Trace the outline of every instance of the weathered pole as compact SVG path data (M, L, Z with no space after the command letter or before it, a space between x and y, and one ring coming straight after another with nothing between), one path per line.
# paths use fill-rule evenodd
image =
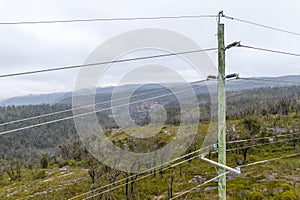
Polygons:
M225 84L225 57L224 34L224 24L220 23L220 19L224 12L220 12L218 16L219 17L218 22L218 163L225 165L226 165L226 105ZM222 174L225 174L220 177L218 181L218 192L219 200L226 200L226 178L225 171L227 171L223 168L219 167L218 172L219 175Z

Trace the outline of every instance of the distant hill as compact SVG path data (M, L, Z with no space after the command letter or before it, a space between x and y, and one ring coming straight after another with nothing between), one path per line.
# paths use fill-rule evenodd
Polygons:
M0 159L18 159L26 162L33 161L37 162L39 158L39 154L47 152L52 155L59 150L59 145L68 143L74 140L77 136L75 125L73 120L69 118L73 113L69 111L47 117L35 118L21 122L8 124L4 126L0 126L0 132L4 132L10 130L52 121L51 123L35 127L0 135ZM227 117L234 119L254 114L259 115L266 112L275 114L282 109L280 103L291 102L290 110L297 110L298 114L300 109L299 104L300 86L276 87L271 87L273 85L265 85L269 87L240 90L249 86L249 83L242 84L240 81L229 81L227 85L233 91L228 91L226 95L227 103ZM70 100L71 92L60 97L65 103L19 106L0 107L0 124L13 121L71 109ZM147 95L137 95L130 99L129 113L138 125L143 125L149 123L149 111L153 102L150 98L165 94L167 92L153 88L158 85L148 86L141 88L142 93L147 93ZM107 130L113 127L118 127L112 115L110 100L111 92L110 93L98 94L96 97L96 102L102 102L96 106L99 124ZM154 101L159 103L157 104L163 105L167 112L166 125L178 125L181 116L178 101L174 96L165 95L165 96ZM211 102L206 90L205 90L197 84L192 85L196 91L204 93L197 96L201 113L201 121L205 122L211 119ZM187 98L180 101L187 105L190 101L187 94ZM255 84L256 88L261 85ZM234 91L237 87L239 91ZM66 119L61 121L56 119ZM106 109L100 110L103 108L110 108Z
M292 82L300 81L300 75L289 75L291 76L270 77L266 77L252 78L249 81L245 80L234 80L226 82L226 87L227 91L239 91L251 89L271 87L283 87L297 84ZM57 93L34 95L30 95L10 98L1 102L0 105L2 106L17 105L33 105L48 104L52 105L58 103L71 104L72 100L72 92L68 92L64 93ZM96 93L106 99L110 97L115 88L111 86L112 87L97 88ZM156 84L148 84L140 87L139 92L142 92L154 90L161 90L163 87ZM202 87L206 84L204 83L192 83L192 86L197 94L198 95L202 93L207 93L206 87ZM137 86L138 85L127 85L123 86L119 86L118 91L125 91ZM180 85L180 83L171 83L167 86L171 87Z
M60 101L62 97L63 99L65 94L66 96L66 93L49 93L51 94L47 94L29 95L16 97L10 98L5 100L0 103L1 106L8 106L13 105L17 106L22 105L30 105L49 104L55 104L55 103Z

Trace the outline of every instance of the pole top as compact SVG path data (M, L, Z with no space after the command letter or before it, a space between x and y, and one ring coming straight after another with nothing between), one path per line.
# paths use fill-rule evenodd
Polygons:
M221 10L220 12L219 10L218 17L218 23L220 26L221 21L221 17L224 17L223 10Z

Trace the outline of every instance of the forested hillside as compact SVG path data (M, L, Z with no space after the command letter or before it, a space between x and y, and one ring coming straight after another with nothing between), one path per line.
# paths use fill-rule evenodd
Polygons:
M216 175L216 171L213 166L198 159L188 156L182 159L183 163L169 168L162 167L142 175L120 172L102 165L88 153L77 136L73 120L71 119L0 135L0 183L1 199L11 199L28 197L32 199L66 199L96 188L109 184L110 186L79 197L77 199L97 194L100 199L167 199L184 191L184 188L190 188ZM239 91L232 91L227 93L227 132L228 166L234 166L246 165L258 161L298 153L300 148L300 86L290 86L289 87L263 88ZM300 199L300 179L299 175L300 165L299 156L276 161L267 164L248 166L242 169L242 175L228 174L228 199ZM161 98L159 103L165 105L168 114L167 123L156 137L136 142L133 138L122 131L115 123L111 116L111 110L106 110L97 114L100 123L106 127L107 137L122 149L125 145L142 153L143 149L160 148L170 142L174 136L180 122L180 114L176 98ZM53 105L15 106L1 107L0 118L0 124L4 123L43 114L66 110L71 108L69 104L57 104ZM186 153L199 149L209 125L210 115L210 102L207 94L202 94L198 96L201 113L201 121L196 139ZM1 132L61 118L73 115L70 111L59 115L1 126ZM188 199L216 199L216 183L212 182L203 188L195 190L189 194ZM131 107L133 116L142 119L137 122L143 125L148 123L147 102L141 102ZM111 191L105 192L105 190L117 185L117 181L125 179L124 186ZM210 148L209 158L216 159L216 153L214 148ZM110 97L104 96L98 96L96 101L107 101ZM145 109L141 113L140 104ZM244 140L237 143L231 142L238 140Z

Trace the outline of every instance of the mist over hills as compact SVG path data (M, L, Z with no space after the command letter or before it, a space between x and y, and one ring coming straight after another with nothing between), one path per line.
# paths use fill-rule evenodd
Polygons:
M290 76L271 77L267 77L251 78L251 80L232 80L226 82L226 91L239 91L258 88L275 87L283 87L293 85L298 85L297 81L300 81L300 75L288 75ZM22 105L33 105L48 104L52 105L58 103L71 104L72 100L72 92L63 92L59 93L39 94L33 95L19 96L6 99L1 102L0 106L8 106L13 105L17 106ZM131 85L118 86L118 91L127 91L133 88L139 88L138 92L142 93L146 91L150 91L153 90L153 92L166 88L158 84L135 85L133 84ZM215 80L206 83L202 82L198 83L191 83L197 95L208 92L207 87L202 87L208 84L216 84ZM106 99L109 99L116 87L110 86L111 87L99 88L96 89L96 94L101 96ZM182 83L169 83L167 87L171 88L175 87L186 86ZM214 91L214 87L210 87L210 92Z

